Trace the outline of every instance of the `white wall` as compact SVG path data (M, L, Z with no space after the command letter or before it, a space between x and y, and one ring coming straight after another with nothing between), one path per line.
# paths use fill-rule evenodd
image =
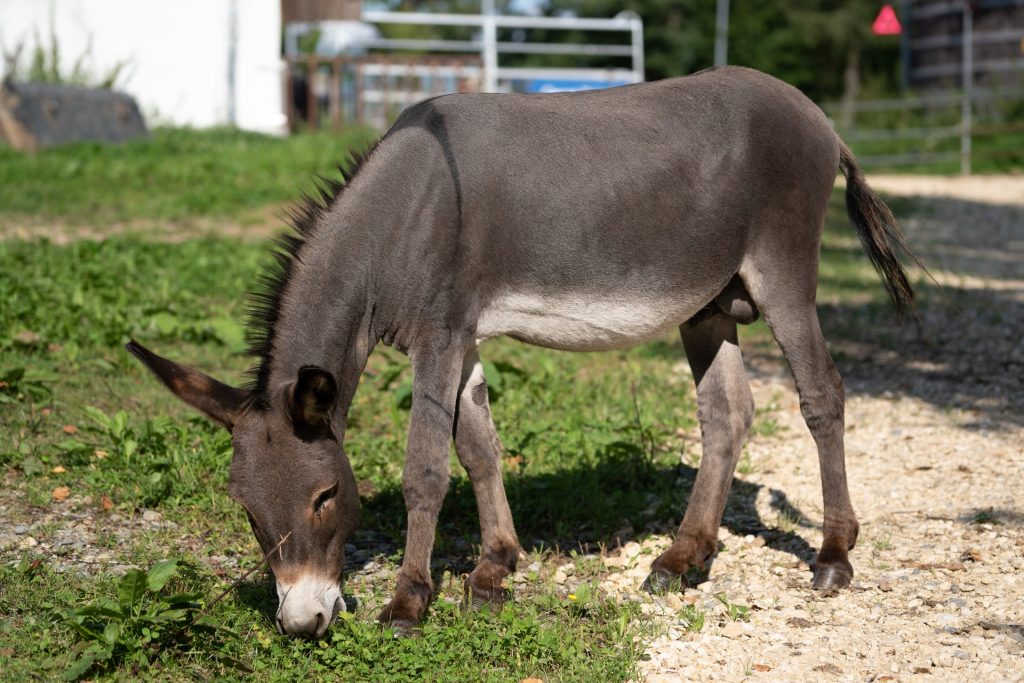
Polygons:
M44 45L49 45L51 15L65 69L69 72L78 58L88 49L91 35L91 57L85 61L88 72L97 77L106 75L119 61L129 61L115 87L135 96L149 124L168 124L201 127L230 124L229 62L232 7L236 18L235 81L235 124L244 129L281 134L286 131L280 51L280 0L0 0L0 39L7 52L23 41L22 65L27 66L38 33Z

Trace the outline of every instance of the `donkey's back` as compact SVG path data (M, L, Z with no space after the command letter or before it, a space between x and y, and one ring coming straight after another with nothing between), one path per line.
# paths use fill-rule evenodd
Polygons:
M393 187L419 187L438 201L417 228L427 230L438 249L427 260L435 267L419 271L431 279L442 271L456 272L468 283L466 308L478 317L477 337L508 335L546 346L582 350L609 348L643 341L688 319L719 294L756 252L760 240L816 245L827 200L838 168L839 144L821 111L795 88L764 74L744 68L723 68L675 79L601 91L517 96L476 94L445 96L422 103L403 115L382 144L398 150L394 164L405 180L392 179Z

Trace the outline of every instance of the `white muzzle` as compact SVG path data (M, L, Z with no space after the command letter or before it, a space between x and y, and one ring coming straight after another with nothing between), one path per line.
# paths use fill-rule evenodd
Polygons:
M276 616L277 629L284 634L314 638L322 637L339 612L346 609L341 593L340 586L337 582L312 576L304 576L290 586L278 581L277 586L279 606Z

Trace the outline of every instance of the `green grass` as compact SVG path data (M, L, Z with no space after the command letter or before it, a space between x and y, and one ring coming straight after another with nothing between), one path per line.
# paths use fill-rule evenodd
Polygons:
M339 134L324 132L278 138L230 129L194 130L157 128L148 140L137 140L114 146L91 143L80 143L27 156L0 144L0 223L18 219L47 220L104 227L110 222L179 221L202 217L244 220L247 213L294 199L301 190L309 188L314 173L332 173L349 148L365 149L377 135L368 129L354 128Z
M177 403L121 347L130 336L237 384L249 360L240 355L244 289L257 271L264 245L212 238L172 244L115 238L60 246L42 242L0 241L0 378L0 460L13 489L20 491L17 519L29 524L36 513L69 505L75 514L95 518L97 535L114 563L145 568L170 556L192 568L180 587L204 605L230 582L210 569L210 556L227 555L250 567L259 555L241 509L225 494L230 437ZM674 387L665 381L682 354L675 339L628 351L605 354L554 353L510 342L495 342L484 347L496 418L507 447L507 488L523 543L550 566L557 548L604 542L625 525L643 528L679 515L688 492L674 473L680 448L674 430L693 424L692 393L680 378ZM393 642L373 619L389 587L347 589L361 604L352 620L335 626L324 646L279 638L268 617L270 598L262 576L233 590L210 614L221 630L193 635L172 647L153 652L142 641L86 671L88 676L219 677L243 674L233 662L242 661L265 677L293 678L342 676L349 680L460 679L470 670L489 681L540 675L547 680L623 680L630 676L647 623L631 605L616 605L595 594L582 604L539 580L498 614L462 614L453 606L461 581L446 586L421 639ZM6 615L5 673L13 679L58 675L83 653L73 626L59 615L117 595L117 580L106 573L57 575L46 561L33 567L33 552L7 547L0 561L0 607ZM364 489L362 528L400 544L404 521L400 477L411 375L407 359L387 349L375 353L353 408L347 448ZM455 463L452 489L442 513L437 554L454 560L456 573L471 567L479 537L471 488ZM144 530L121 542L113 515L136 516L144 509L156 510L179 528ZM51 541L62 525L59 520L32 533L39 542ZM71 499L54 504L52 490L68 486ZM580 559L581 573L596 573L599 562ZM364 548L369 537L359 534L354 544Z
M679 522L694 475L681 436L694 427L695 409L690 376L673 370L683 355L674 335L628 351L593 354L558 353L499 339L483 348L495 419L504 442L506 488L528 560L542 563L517 589L516 599L498 612L463 614L457 607L461 578L474 562L480 535L471 488L454 458L451 489L442 512L436 547L441 590L420 639L394 640L374 620L393 585L360 579L344 589L355 610L315 644L277 636L267 575L259 571L214 601L244 570L259 566L259 552L241 509L226 496L230 437L177 402L121 346L130 336L231 383L240 383L250 360L242 355L243 294L259 268L265 245L222 237L158 243L129 236L95 242L0 241L0 465L6 483L0 500L13 524L26 524L64 511L91 521L96 550L108 556L97 570L59 572L49 556L18 547L20 535L0 551L0 663L6 680L57 679L94 645L98 663L80 674L101 680L257 678L261 680L491 680L628 680L653 628L633 603L613 603L591 587L605 569L592 554L623 528L668 530ZM201 216L230 216L292 198L313 171L324 172L361 133L277 140L228 131L157 131L151 141L110 148L85 145L25 158L0 150L0 215L64 221L182 221ZM412 374L407 359L383 347L372 358L352 408L346 446L362 488L362 524L352 543L378 552L378 561L397 566L405 519L400 480ZM821 300L833 326L856 328L887 312L883 291L848 227L838 195L830 212L830 230L823 252ZM131 613L120 605L83 635L74 620L119 598L122 581L109 566L148 568L174 558L178 568L165 587L144 594ZM141 526L125 537L125 519L145 510L156 510L177 528ZM58 514L30 533L40 543L53 542L75 519ZM170 610L171 627L153 629L142 620L182 594L191 598ZM576 585L559 587L547 580L554 567L574 561ZM769 344L770 334L762 322L742 330L745 345ZM180 630L180 621L204 608L210 628ZM681 615L691 631L701 630L704 613L694 609ZM758 433L770 437L778 425L759 414ZM859 303L838 319L829 307L852 299ZM120 624L112 644L103 639L111 619ZM64 503L53 502L53 491L63 486L71 493ZM796 528L798 520L780 516L780 524Z

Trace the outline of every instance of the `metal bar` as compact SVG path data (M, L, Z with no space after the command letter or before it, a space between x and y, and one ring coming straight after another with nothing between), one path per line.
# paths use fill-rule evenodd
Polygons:
M527 54L578 55L625 56L631 56L635 53L632 45L567 44L549 43L515 42L499 42L496 49L500 53Z
M535 28L571 30L618 31L631 31L631 18L594 19L590 18L560 17L537 17L494 15L493 19L496 27L505 28ZM387 23L483 27L487 15L413 12L393 12L365 10L362 14L362 21L370 23Z
M315 92L315 79L318 68L318 60L310 57L307 61L307 126L309 130L316 130L318 126L318 104Z
M483 66L483 79L482 88L483 92L497 92L498 88L497 25L494 9L494 0L483 0L482 32L483 40L483 47L481 51Z
M342 125L341 96L342 62L342 57L337 57L332 62L332 67L329 85L329 112L332 129L335 133L340 132Z
M714 66L722 66L727 64L729 20L730 5L729 0L717 0L716 17L716 25L714 51Z
M914 139L946 139L959 137L963 128L959 125L948 127L914 128L854 130L839 134L846 142L862 141L872 141Z
M901 0L900 5L900 18L902 19L903 29L900 33L900 75L901 91L905 92L909 89L910 83L911 52L910 27L912 25L911 16L911 5L910 0Z
M636 75L633 71L621 69L555 68L522 68L500 67L497 71L499 79L516 80L528 80L538 78L547 78L561 80L601 80L635 82Z
M573 55L629 56L634 54L633 46L627 45L571 44L517 42L496 42L496 49L499 54L540 54ZM452 52L480 52L484 47L483 41L458 41L427 39L375 39L357 42L355 46L366 49L379 49Z
M1020 70L1020 60L1014 59L990 59L976 61L976 66L979 71L996 72L1012 72ZM955 63L916 68L914 72L915 77L951 76L957 74L961 68L960 64Z
M632 66L634 74L633 78L634 82L643 82L645 79L645 59L643 33L643 23L641 18L634 13L632 20L631 35L631 43L633 51L632 58Z
M963 96L959 93L953 93L909 99L866 100L854 103L854 111L861 112L874 112L907 109L916 109L960 105ZM972 91L972 101L977 103L1003 99L1009 99L1024 98L1024 90L1015 89L1006 91L976 90ZM825 102L818 105L827 112L833 112L839 109L841 103L831 102Z
M968 0L963 1L963 56L962 60L963 72L962 76L964 95L961 106L962 110L961 153L961 175L971 175L971 119L972 115L971 96L973 85L973 12Z
M482 45L482 41L462 41L431 39L373 39L356 42L353 47L368 49L380 49L453 52L480 52Z
M408 73L417 76L444 75L457 75L467 69L477 72L481 68L477 66L449 65L432 66L425 64L411 64L363 63L363 73L371 76L392 75L400 73L404 74Z
M986 45L1006 43L1016 43L1024 37L1024 30L1017 29L990 31L985 32L976 31L973 40L975 45ZM915 49L928 49L957 47L962 44L963 35L936 35L911 41L911 47Z
M912 153L888 155L870 155L862 156L858 155L857 160L863 166L891 166L938 163L943 162L955 162L959 155L955 152L948 153Z

